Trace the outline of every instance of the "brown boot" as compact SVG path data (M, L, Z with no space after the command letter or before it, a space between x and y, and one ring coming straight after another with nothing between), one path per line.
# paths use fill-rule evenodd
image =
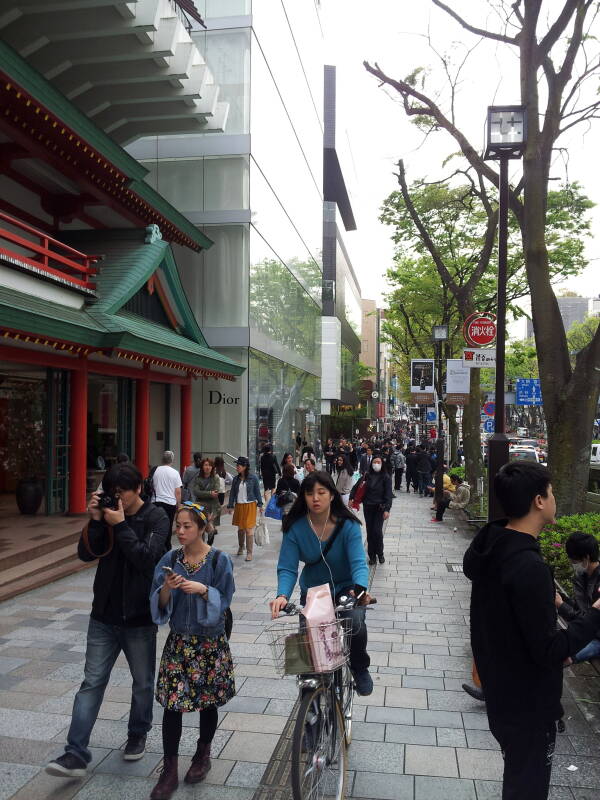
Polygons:
M169 800L178 787L178 756L172 756L170 757L165 757L162 770L159 779L150 796L150 800Z
M244 552L245 536L245 531L242 531L238 530L238 549L237 554L238 556L243 554Z
M252 561L253 557L253 553L254 535L249 533L246 536L246 551L247 549L246 561Z
M210 753L211 746L210 743L204 743L198 740L196 752L193 757L191 765L184 779L185 783L192 784L198 783L204 780L211 768Z

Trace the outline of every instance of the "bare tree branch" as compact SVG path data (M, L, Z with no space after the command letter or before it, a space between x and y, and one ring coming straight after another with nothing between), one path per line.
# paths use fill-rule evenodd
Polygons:
M566 0L565 4L561 12L547 33L538 45L538 49L541 59L550 52L553 46L564 32L577 8L581 0Z
M471 25L462 18L457 12L440 0L431 0L435 5L444 11L453 18L465 29L474 34L490 39L502 42L508 44L517 45L519 40L515 37L510 37L506 35L485 30Z

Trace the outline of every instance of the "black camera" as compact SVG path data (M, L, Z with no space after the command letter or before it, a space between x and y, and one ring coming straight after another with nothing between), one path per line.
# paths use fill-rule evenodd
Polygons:
M119 499L116 495L106 494L102 494L99 499L99 504L100 508L104 509L108 509L117 510L119 506Z

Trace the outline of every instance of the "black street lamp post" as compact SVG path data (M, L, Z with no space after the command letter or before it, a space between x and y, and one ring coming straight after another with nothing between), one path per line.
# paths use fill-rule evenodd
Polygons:
M488 458L488 519L493 520L503 516L504 512L493 488L494 476L509 459L509 444L505 429L505 361L508 219L509 192L508 173L508 160L522 158L526 143L526 109L521 106L489 106L488 110L487 125L487 144L484 158L500 161L499 184L498 258L496 361L494 432L489 441Z
M442 412L442 343L448 340L449 336L449 326L445 324L433 326L432 337L436 346L437 374L438 402L437 401L438 424L438 433L436 447L435 501L437 502L443 500L444 448L444 434Z

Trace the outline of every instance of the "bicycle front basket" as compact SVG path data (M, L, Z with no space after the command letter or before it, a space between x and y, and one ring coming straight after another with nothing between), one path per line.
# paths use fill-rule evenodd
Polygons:
M289 675L303 674L312 672L313 668L310 648L305 634L299 632L286 635L284 642L284 674Z

